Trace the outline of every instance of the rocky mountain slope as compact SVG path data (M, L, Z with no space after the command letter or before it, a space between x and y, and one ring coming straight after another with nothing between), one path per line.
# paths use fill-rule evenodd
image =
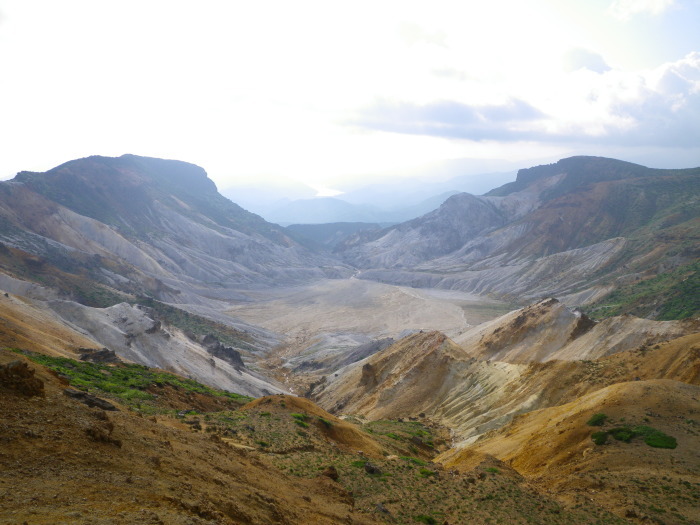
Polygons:
M450 198L437 210L420 218L378 232L362 232L336 248L337 253L354 265L363 268L362 278L418 287L434 287L492 294L513 300L532 299L546 295L563 296L569 304L585 304L601 298L615 288L661 275L696 262L700 221L697 203L700 192L700 168L681 170L658 170L611 159L591 157L572 157L550 165L520 170L517 180L479 198L464 193ZM659 304L646 315L660 315ZM696 301L686 316L698 313ZM697 272L691 270L692 279L697 280Z
M698 465L700 461L696 418L700 404L697 397L700 387L671 380L649 380L618 383L585 395L572 402L523 414L504 427L490 433L473 446L451 450L436 459L449 468L468 470L489 456L504 462L527 478L559 494L561 498L573 505L592 500L609 510L634 521L673 523L697 522L700 518L697 502ZM597 432L600 437L598 443L591 438ZM594 423L596 414L600 423Z
M146 307L122 303L106 308L94 308L67 301L41 301L29 299L7 293L0 296L0 345L9 348L36 351L49 355L78 359L92 359L92 355L102 350L109 351L115 361L125 361L168 370L220 388L246 395L259 396L288 391L285 387L246 366L239 351L223 344L214 335L196 336L159 319L157 313Z
M372 419L392 417L416 417L423 414L451 428L454 434L455 443L472 441L488 430L499 428L518 414L537 409L557 405L616 382L643 379L670 378L696 384L699 380L700 362L697 321L675 322L658 322L627 317L610 319L595 325L591 322L587 330L580 329L580 318L555 301L548 300L508 315L466 334L461 347L439 332L416 333L365 359L347 366L317 385L312 396L325 408L338 413L359 414Z
M434 425L396 421L363 423L338 419L307 400L290 396L269 396L247 403L158 372L156 382L143 382L149 369L118 366L79 365L75 362L42 360L50 369L22 355L0 350L0 441L0 519L5 522L82 523L268 524L395 523L490 523L494 520L518 523L622 523L626 522L593 502L573 507L564 505L496 459L488 459L472 468L447 470L431 461L445 446L443 430ZM92 395L81 394L67 383L80 381L90 385ZM132 387L115 397L118 388L128 384Z
M0 183L1 242L6 245L37 256L65 271L76 271L75 265L83 268L94 281L128 292L138 291L177 302L189 302L196 299L198 288L228 288L300 282L316 278L342 275L348 271L342 265L311 253L288 237L283 229L247 212L218 193L214 184L200 167L182 162L125 155L119 158L93 157L72 161L44 173L21 172L12 181Z

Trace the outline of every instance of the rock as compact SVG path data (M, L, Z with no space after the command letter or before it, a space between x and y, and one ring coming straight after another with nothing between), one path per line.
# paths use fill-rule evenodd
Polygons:
M328 466L321 474L322 476L326 476L334 481L338 481L339 475L337 469L333 466Z
M380 469L376 466L371 464L370 462L366 462L364 468L367 473L371 475L381 475L382 473L381 469Z
M0 386L18 393L29 397L36 396L44 397L44 385L43 381L35 377L34 378L35 370L28 367L27 363L19 360L15 360L0 366Z
M369 388L375 387L378 383L376 376L376 372L371 364L367 363L362 366L362 375L360 381L360 386L365 386Z
M245 365L239 352L231 347L224 346L215 336L209 334L204 336L200 342L206 349L209 354L227 362L239 371L246 366Z
M378 503L375 508L375 512L379 512L380 513L389 515L391 514L389 510L381 503Z
M71 388L67 388L62 392L67 396L77 400L85 404L90 407L95 407L109 411L118 411L118 408L111 403L103 399L91 395L85 392L77 390Z
M95 349L81 348L78 350L83 353L80 354L80 360L95 363L119 363L121 361L114 351L103 348L99 350Z

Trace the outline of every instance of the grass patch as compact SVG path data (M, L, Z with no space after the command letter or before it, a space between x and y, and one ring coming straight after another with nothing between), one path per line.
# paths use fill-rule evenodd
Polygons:
M319 418L317 418L320 423L327 428L331 428L333 426L332 422L320 416L317 417Z
M418 458L413 457L409 456L401 456L401 459L408 462L418 466L424 466L428 464L427 462Z
M189 392L229 398L243 404L249 402L252 398L238 394L212 388L193 380L184 378L173 374L141 365L121 363L113 365L85 362L62 357L54 357L26 351L14 350L33 361L46 367L67 378L73 387L92 392L105 397L113 398L135 409L142 409L141 402L154 402L156 397L147 390L151 388L169 386Z

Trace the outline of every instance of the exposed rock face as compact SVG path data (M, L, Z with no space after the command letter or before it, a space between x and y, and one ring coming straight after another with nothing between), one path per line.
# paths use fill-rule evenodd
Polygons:
M230 347L224 346L214 335L208 335L202 338L201 342L210 354L229 363L235 368L240 371L245 366L240 353L236 350Z
M325 408L339 413L356 414L372 419L427 416L449 426L454 432L455 439L469 441L490 430L499 428L518 414L563 403L614 382L664 378L697 384L700 373L699 336L697 322L659 322L627 317L607 319L570 340L579 329L580 317L556 300L549 299L511 313L468 334L475 347L463 342L461 348L439 332L418 333L403 339L363 361L351 365L316 388L313 397Z
M700 323L692 320L680 321L653 321L629 316L615 317L596 323L577 310L571 310L556 299L549 298L503 316L467 331L455 339L469 355L483 359L518 363L543 362L554 360L574 360L593 359L614 353L633 349L641 345L651 345L698 331Z
M90 407L96 407L108 411L117 411L118 409L111 403L103 399L94 396L82 391L77 390L70 388L68 388L63 391L64 395L77 400L85 404Z
M284 387L244 367L239 353L223 346L212 338L208 338L209 345L205 346L195 338L188 337L174 326L167 329L149 316L149 309L123 303L107 308L92 308L68 301L51 301L50 306L67 324L89 333L97 343L113 350L119 358L152 367L162 368L219 388L242 394L254 396L285 392ZM210 348L214 349L219 355L212 354ZM160 327L156 332L154 326Z
M0 365L0 387L20 394L28 397L37 396L44 397L44 382L34 376L35 372L34 369L30 369L26 363L20 360L16 360L5 364Z
M96 363L117 363L121 361L114 351L106 348L103 348L99 350L82 348L77 350L80 352L80 360Z

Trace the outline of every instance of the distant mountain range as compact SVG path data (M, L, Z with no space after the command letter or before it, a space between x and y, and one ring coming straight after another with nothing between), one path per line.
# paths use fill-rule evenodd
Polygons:
M416 170L412 177L398 175L379 177L377 182L357 187L341 187L341 193L333 197L316 196L317 190L303 184L279 178L266 181L242 183L222 190L223 194L233 201L275 223L286 226L292 224L319 224L343 222L398 223L418 217L439 207L449 196L462 192L478 194L484 193L514 179L516 171L470 175L459 174L459 170L464 168L465 161L453 161ZM443 179L438 181L432 180L439 176Z

